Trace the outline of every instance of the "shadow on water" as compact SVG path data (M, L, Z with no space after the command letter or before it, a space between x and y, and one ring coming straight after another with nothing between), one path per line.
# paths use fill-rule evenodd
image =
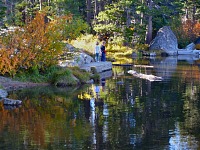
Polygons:
M126 150L131 149L198 149L200 140L199 132L200 130L200 101L200 73L198 60L191 61L187 60L182 60L176 57L158 58L149 59L149 65L155 66L152 68L138 68L131 66L113 66L113 70L107 74L112 74L112 77L108 78L103 77L100 83L82 86L82 87L61 88L49 87L37 87L10 92L9 97L15 99L19 99L23 101L22 107L12 109L7 109L0 105L0 117L2 121L0 123L0 149L100 149L122 149ZM144 79L136 78L126 72L131 69L135 69L139 72L151 74L164 77L164 81L152 82Z

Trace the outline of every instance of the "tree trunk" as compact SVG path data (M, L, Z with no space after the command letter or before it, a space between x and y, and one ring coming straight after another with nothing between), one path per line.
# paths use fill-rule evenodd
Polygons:
M188 8L186 8L185 12L185 16L186 20L185 21L189 19L189 17Z
M104 11L104 0L100 0L99 4L100 2L99 7L99 11Z
M91 7L92 3L91 5L91 0L87 0L86 6L87 10L87 23L91 25L91 15L92 17L91 11Z
M150 44L150 43L152 40L152 34L153 30L152 23L152 17L150 14L148 17L148 22L146 36L146 42L144 43L149 44ZM148 6L151 11L152 8L152 0L148 0Z
M152 16L149 16L148 19L147 31L146 36L146 44L150 44L150 43L152 40L152 30L153 32L152 23Z
M99 12L99 5L98 0L93 1L95 2L95 16L97 16Z
M194 25L195 23L195 18L196 10L196 6L193 6L192 17L192 21Z
M140 21L141 26L143 23L144 15L143 10L140 15L141 18ZM144 5L144 0L141 0L142 5Z
M95 18L98 16L99 10L99 5L98 0L93 1L95 2L95 6L94 15L94 23L96 24L97 19Z
M7 0L5 0L5 6L7 7L6 12L6 17L7 19L10 13L9 1Z
M130 9L128 7L126 10L126 26L129 27L131 23Z
M40 4L40 10L42 10L42 0L39 0Z

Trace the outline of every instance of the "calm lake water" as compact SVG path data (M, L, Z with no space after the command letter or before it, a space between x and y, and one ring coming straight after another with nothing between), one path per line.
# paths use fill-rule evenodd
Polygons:
M38 87L11 92L9 97L15 99L19 99L23 101L23 105L17 108L5 106L0 102L0 149L5 150L22 150L41 149L58 150L74 149L121 150L143 149L168 150L179 150L188 149L195 150L200 149L200 61L189 59L173 57L166 57L168 58L145 60L146 64L154 67L147 68L128 66L114 66L112 72L112 77L107 78L98 84L86 85L82 87L61 88L49 87ZM136 78L126 72L132 69L142 73L151 74L158 76L163 77L163 80L158 82L151 82L147 80Z

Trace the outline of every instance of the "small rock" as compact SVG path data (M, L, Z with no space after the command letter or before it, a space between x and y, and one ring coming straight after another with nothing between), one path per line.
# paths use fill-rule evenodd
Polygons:
M2 99L4 100L4 105L21 105L22 103L22 101L20 100L15 100L7 98Z
M85 83L90 84L94 83L94 80L92 79L90 80Z
M157 50L162 50L168 54L171 55L176 55L176 53L178 49L178 43L177 39L175 35L169 26L165 26L161 28L160 28L158 32L157 33L156 37L152 40L150 44L150 48L148 49L156 51Z
M8 95L7 91L6 91L2 89L0 89L0 97L3 98L7 97Z

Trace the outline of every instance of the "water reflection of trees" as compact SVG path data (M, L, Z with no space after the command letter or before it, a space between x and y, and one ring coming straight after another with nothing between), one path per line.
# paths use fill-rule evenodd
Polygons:
M76 140L76 144L79 143L81 148L81 139L85 139L90 136L88 130L90 129L88 123L81 119L76 120L76 118L85 118L80 116L84 115L82 114L83 110L79 109L80 102L76 100L71 94L66 94L66 92L70 93L73 91L67 90L59 90L46 88L42 87L45 89L33 90L24 90L12 93L10 97L17 97L18 94L22 101L23 99L23 106L15 109L11 111L5 110L3 105L1 103L1 108L0 119L1 117L0 130L1 135L0 138L2 139L0 143L3 143L4 147L10 147L10 149L54 149L73 148L75 143L72 142Z
M176 69L160 70L156 70L149 69L147 73L154 73L158 71L166 76L171 76L162 82L151 82L144 80L134 78L126 72L131 68L118 67L114 71L114 75L112 79L107 79L104 88L99 83L100 91L97 101L93 84L81 89L51 89L45 88L37 90L24 90L12 93L12 98L23 100L24 104L23 107L17 108L11 111L5 109L1 102L0 109L0 117L3 121L0 124L1 141L4 141L4 145L12 140L14 134L17 140L11 143L10 147L17 147L23 149L33 148L38 149L117 149L146 149L150 148L155 149L165 149L170 148L169 141L178 142L177 137L186 138L182 141L193 143L200 138L198 134L200 129L199 126L199 96L200 90L199 81L199 67L195 64L188 66L186 62L177 62Z
M154 67L155 75L159 76L165 79L166 80L170 79L173 74L174 73L175 73L177 66L177 57L165 57L167 58L153 59L150 61L150 65L153 65Z
M123 80L124 84L128 83L130 85L123 85L124 89L120 89L123 96L128 94L132 96L135 101L134 108L135 112L134 115L138 126L136 126L141 132L143 138L143 142L152 143L156 143L160 144L160 142L164 144L168 145L168 138L163 138L164 137L169 137L169 130L174 130L175 119L179 119L182 123L183 121L185 126L180 129L184 131L185 127L186 128L190 129L190 133L192 134L197 131L199 131L199 100L198 102L199 96L199 70L197 64L189 65L184 62L177 62L177 60L173 61L168 58L167 62L159 61L154 61L154 69L150 73L154 71L160 75L165 77L166 81L159 83L151 83L147 81L137 80L126 77L126 79L118 77L116 80ZM185 99L185 92L191 99L189 100ZM161 138L165 139L165 142L161 140ZM129 90L131 88L124 88L128 86L132 88ZM123 101L123 103L127 103L127 101ZM133 90L132 94L129 93ZM199 139L198 135L195 136ZM124 80L130 80L127 82ZM189 142L195 142L194 140Z

